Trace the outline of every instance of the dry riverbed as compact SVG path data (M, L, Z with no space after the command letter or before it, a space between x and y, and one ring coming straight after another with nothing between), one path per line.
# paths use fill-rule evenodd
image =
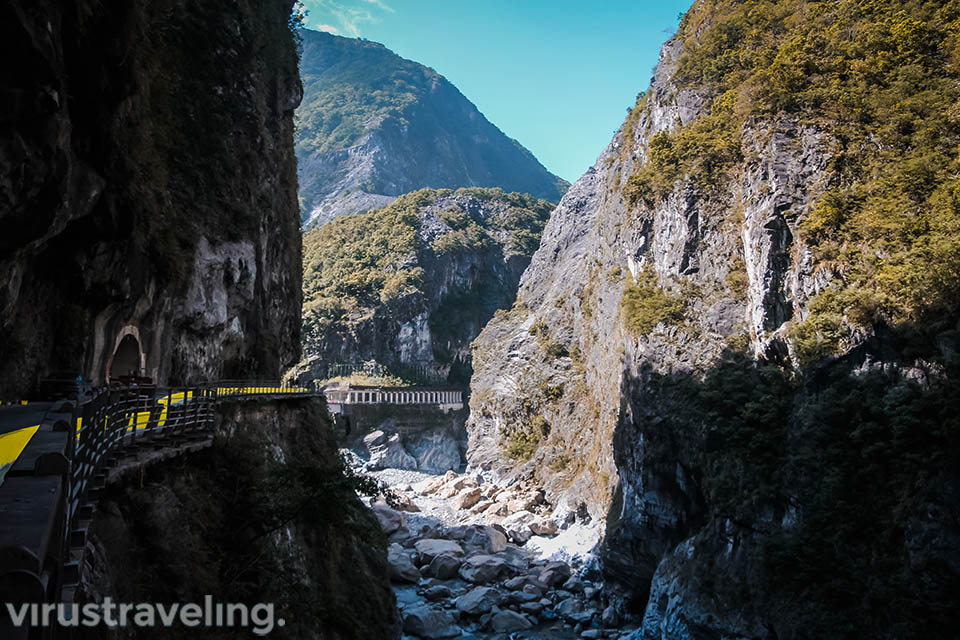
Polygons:
M542 492L516 487L500 487L476 477L452 472L437 476L408 470L388 469L368 473L389 485L398 497L391 507L381 501L370 505L389 538L388 560L403 624L404 638L429 640L445 638L535 639L628 638L639 622L624 615L618 599L605 593L591 552L600 538L598 524L579 521L569 515L562 517L545 502Z

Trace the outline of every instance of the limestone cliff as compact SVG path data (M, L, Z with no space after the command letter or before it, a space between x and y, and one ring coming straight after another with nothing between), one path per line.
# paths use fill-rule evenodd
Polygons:
M957 255L954 231L960 218L955 193L956 142L957 59L953 53L956 12L930 5L907 16L897 3L734 3L698 1L664 49L654 79L596 164L570 188L547 224L540 248L522 277L516 305L494 317L475 342L468 457L471 466L496 476L534 479L560 511L573 512L581 505L608 524L601 551L608 578L628 588L634 610L646 614L638 638L947 637L958 621L945 597L960 576L956 418ZM925 102L905 117L901 110L923 87ZM907 42L900 37L907 26L923 35Z
M548 172L522 144L506 136L445 78L432 69L400 57L379 43L305 30L302 60L304 100L297 112L296 144L303 220L306 227L324 223L333 218L387 205L402 194L424 188L499 187L511 192L525 192L556 203L569 183Z
M138 370L164 384L222 377L274 377L298 356L300 261L292 116L301 96L294 39L288 23L292 3L287 0L222 2L34 2L5 2L0 9L0 47L5 63L0 90L0 398L28 394L38 378L57 372L80 374L101 384L109 374L115 351L126 336L133 348L112 376Z
M114 602L202 602L208 593L219 603L273 604L286 625L273 629L273 636L321 640L399 638L399 623L386 560L386 539L371 512L359 501L341 463L323 399L283 399L272 402L236 402L219 407L216 436L212 448L152 467L140 480L108 489L92 524L90 549L83 568L84 600L98 602L109 596ZM137 632L132 626L118 632L102 629L89 631L89 637L139 637L166 638L195 637L197 630L181 627ZM203 630L203 638L234 638L251 632L228 628Z
M330 365L372 361L384 366L391 374L416 381L445 381L465 385L473 371L469 345L496 310L512 305L519 279L536 247L553 204L525 194L506 194L503 190L473 188L455 190L422 190L405 195L381 210L337 219L304 235L304 348L312 378L325 378L343 373Z

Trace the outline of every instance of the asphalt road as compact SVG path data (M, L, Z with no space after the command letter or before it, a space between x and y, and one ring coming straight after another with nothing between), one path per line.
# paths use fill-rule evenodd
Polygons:
M40 402L21 406L0 407L0 437L4 434L24 428L40 424L46 411L54 404L50 402Z

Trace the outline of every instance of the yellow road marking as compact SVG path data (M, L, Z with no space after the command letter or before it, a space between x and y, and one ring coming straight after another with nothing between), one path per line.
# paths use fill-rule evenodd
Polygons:
M1 483L7 471L16 461L22 452L39 428L38 425L0 435L0 481Z

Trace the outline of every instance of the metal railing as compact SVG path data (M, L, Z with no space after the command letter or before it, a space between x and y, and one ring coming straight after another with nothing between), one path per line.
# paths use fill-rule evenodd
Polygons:
M75 437L69 439L67 456L71 461L65 503L64 550L78 550L81 557L86 535L85 522L92 518L93 507L100 491L105 485L110 470L126 456L185 444L209 438L214 424L215 403L227 400L314 394L310 389L260 381L220 381L209 385L173 388L159 388L152 386L109 387L96 390L92 398L86 400L77 408ZM64 564L79 563L79 558L67 558Z

